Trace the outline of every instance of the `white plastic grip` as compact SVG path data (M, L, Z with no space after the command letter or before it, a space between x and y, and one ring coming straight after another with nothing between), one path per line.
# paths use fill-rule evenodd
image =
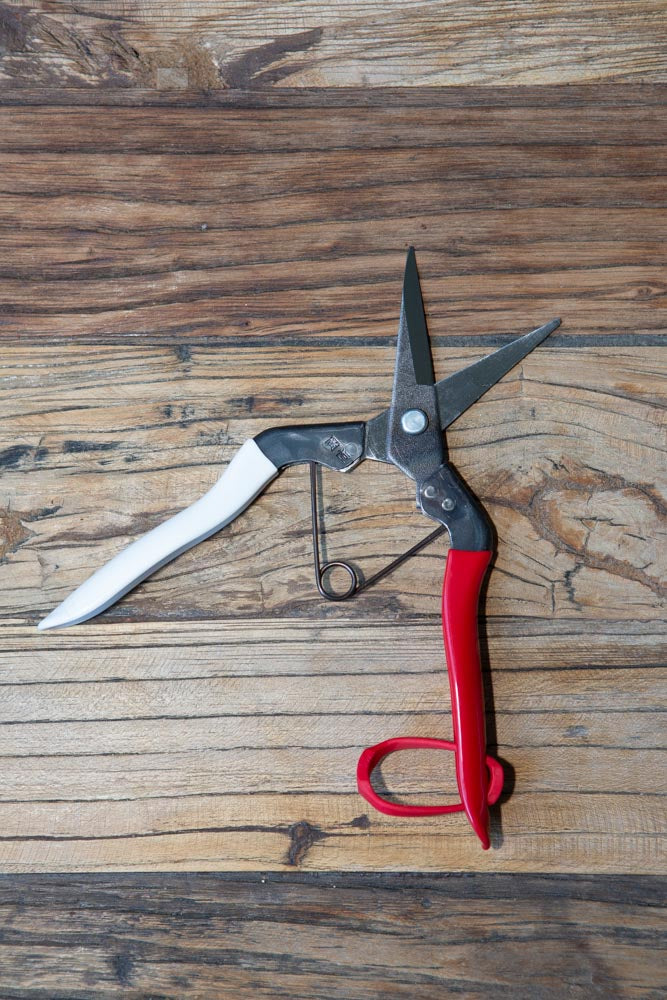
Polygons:
M276 466L267 458L251 438L239 450L214 486L196 502L132 543L87 580L37 626L41 630L79 623L100 613L162 566L189 548L215 533L237 517L278 473Z

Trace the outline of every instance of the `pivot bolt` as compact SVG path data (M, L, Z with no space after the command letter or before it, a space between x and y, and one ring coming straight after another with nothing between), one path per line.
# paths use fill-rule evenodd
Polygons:
M428 419L426 414L422 411L418 409L411 409L404 412L401 418L401 426L404 432L408 434L415 435L422 433L426 428L428 424Z
M442 509L446 511L450 511L454 509L456 505L456 501L453 499L448 497L443 500L441 505Z
M433 499L436 495L436 490L433 485L429 485L424 488L423 493L425 498L429 499Z

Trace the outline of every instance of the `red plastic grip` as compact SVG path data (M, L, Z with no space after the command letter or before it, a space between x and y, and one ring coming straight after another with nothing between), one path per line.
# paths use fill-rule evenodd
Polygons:
M448 554L443 587L442 620L451 696L454 736L454 742L420 737L396 737L365 750L360 757L357 772L357 781L360 794L379 811L396 816L424 816L464 811L485 849L490 846L488 806L497 800L502 790L503 774L501 764L486 753L485 716L478 633L478 606L480 589L492 552L451 549ZM404 749L445 749L455 752L457 782L461 801L455 804L439 806L416 806L391 802L378 795L371 786L370 777L373 770L387 754Z
M484 698L480 658L478 628L478 607L480 588L491 557L491 552L467 551L451 549L448 554L444 579L442 605L442 619L451 697L458 788L466 815L486 850L489 846L488 783L486 764L486 744Z

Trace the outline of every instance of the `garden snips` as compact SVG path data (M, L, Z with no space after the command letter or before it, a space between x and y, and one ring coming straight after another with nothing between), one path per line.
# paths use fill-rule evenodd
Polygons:
M414 249L409 248L405 270L392 397L389 408L368 421L274 427L245 442L214 486L198 501L132 543L86 581L38 625L41 630L81 623L105 610L160 567L233 521L283 469L299 463L310 464L316 582L322 597L340 601L369 586L445 530L450 536L442 598L442 619L453 715L453 741L425 738L392 738L361 753L356 777L360 794L377 810L396 816L426 816L463 810L485 849L489 847L489 808L499 797L503 783L502 765L486 753L485 717L478 634L478 604L481 585L492 555L493 533L486 513L447 460L443 431L560 325L558 318L495 351L490 355L443 380L435 380ZM416 483L416 507L439 525L432 534L370 579L362 581L347 562L320 564L317 536L316 466L348 473L366 459L393 464ZM454 751L460 803L432 806L408 805L382 798L371 784L371 773L385 756L397 750L419 748ZM344 593L334 593L325 584L326 573L339 565L350 574L351 584Z

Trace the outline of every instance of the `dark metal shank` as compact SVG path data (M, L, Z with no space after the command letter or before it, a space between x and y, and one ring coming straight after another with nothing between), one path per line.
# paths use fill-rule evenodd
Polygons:
M416 482L416 507L448 530L453 548L474 551L489 551L492 547L492 530L485 511L445 458L444 430L459 416L561 324L558 318L514 341L477 362L445 379L435 382L428 335L414 251L411 247L406 261L391 406L370 421L274 428L261 432L254 441L278 469L299 463L317 463L335 471L348 472L366 458L393 464Z
M314 462L336 471L349 472L364 458L364 442L366 426L363 422L346 423L272 428L260 433L255 439L262 452L280 469L293 465ZM429 517L446 527L453 547L471 550L489 550L492 539L491 530L484 510L473 497L453 468L448 463L444 463L419 483L418 506Z
M347 472L354 468L364 457L366 422L360 421L347 423L300 425L270 428L257 435L254 440L263 453L279 470L295 464L314 462L336 471Z

